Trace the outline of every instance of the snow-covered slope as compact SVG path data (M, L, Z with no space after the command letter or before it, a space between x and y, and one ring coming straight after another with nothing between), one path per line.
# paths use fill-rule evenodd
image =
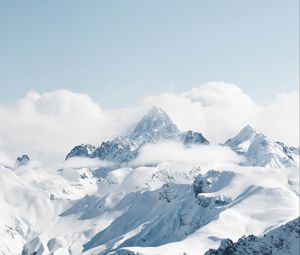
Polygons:
M259 237L252 235L245 237L240 238L236 243L233 243L232 240L228 239L223 240L219 248L214 250L212 249L205 253L205 255L216 255L231 254L235 255L258 254L289 255L300 254L300 218L298 218L292 221L291 221L286 224L276 228Z
M97 158L114 162L118 165L129 162L136 157L140 148L147 143L155 143L159 141L168 139L171 140L180 141L186 145L195 144L208 144L208 142L201 133L190 131L184 132L180 132L177 127L163 110L157 107L153 107L148 112L137 124L134 130L129 134L125 136L119 136L110 141L104 141L98 148L92 145L84 145L84 144L74 147L66 157L66 159L73 157L86 157Z
M215 163L211 162L204 167L188 163L164 162L156 166L132 168L126 167L113 170L100 177L98 167L69 167L68 161L57 170L45 168L32 163L12 169L1 167L0 172L0 204L1 208L0 233L0 254L51 254L55 255L66 254L123 254L127 251L142 254L177 255L186 253L191 255L202 254L210 248L218 248L221 239L229 238L235 241L241 236L250 234L261 235L270 228L284 223L298 216L299 182L298 170L294 168L278 169L235 166L223 169L210 170Z
M248 125L247 125L236 136L227 140L224 145L229 147L237 153L245 156L245 160L244 165L254 166L273 167L277 168L288 167L295 167L299 166L299 149L293 147L289 147L280 142L276 142L270 139L264 135L255 131L255 129Z
M113 254L166 255L200 255L211 249L218 248L222 240L230 238L229 247L236 247L233 243L238 241L237 246L255 241L254 248L268 242L270 248L280 240L283 248L292 241L286 235L291 234L295 240L299 237L299 232L282 231L278 234L267 234L265 239L251 237L238 240L241 236L256 235L261 236L273 229L299 217L299 172L296 166L296 156L299 150L270 140L247 125L238 135L224 143L240 155L222 146L211 146L201 134L193 131L180 132L168 116L160 108L153 108L142 119L131 133L102 143L100 147L89 145L79 145L72 150L65 162L44 165L26 156L22 157L10 166L0 165L0 254L8 255L101 255ZM147 155L144 150L138 151L142 146L151 143L142 149L150 148L150 153L163 154L158 148L163 146L162 140L172 140L171 145L162 148L170 148L181 142L180 153L168 160L160 160L150 164L119 164L130 161L138 155ZM98 159L113 161L115 165L106 162ZM183 156L184 152L193 156ZM207 145L199 147L198 143ZM235 160L228 159L234 155ZM224 155L229 158L224 161ZM171 149L165 153L172 153Z
M258 133L256 132L254 128L249 125L248 125L242 129L236 136L227 140L224 144L224 145L229 147L233 150L240 154L242 154L246 153L250 145Z
M198 176L190 187L190 192L187 186L185 192L173 185L170 197L164 201L166 207L160 207L162 214L157 212L154 222L149 219L145 220L147 224L140 223L140 229L135 228L136 232L131 232L134 236L130 236L117 234L116 239L110 236L111 249L115 249L111 254L122 254L125 250L140 254L159 254L163 255L172 254L202 254L210 248L219 246L221 240L228 237L236 241L240 236L252 234L261 235L271 227L281 224L297 217L299 213L298 208L299 191L298 186L298 174L297 170L240 167L228 170L209 171ZM95 247L92 254L97 254L107 248L102 239L109 233L119 233L113 229L117 226L113 224L105 230L96 235L86 246L91 245ZM154 209L149 200L145 200L147 209L152 213ZM139 217L135 220L144 218L143 213L137 213ZM122 229L126 227L119 222L118 226ZM172 236L166 243L164 238ZM100 247L95 246L99 242ZM159 225L154 224L158 221ZM151 246L145 248L142 246ZM183 194L182 198L179 194Z

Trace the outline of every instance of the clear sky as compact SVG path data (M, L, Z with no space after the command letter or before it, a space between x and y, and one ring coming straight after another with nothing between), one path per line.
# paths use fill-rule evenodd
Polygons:
M172 0L136 0L78 1L74 0L24 1L0 1L0 102L5 103L20 97L30 90L41 92L64 88L77 92L84 92L89 94L104 107L109 108L126 105L146 95L170 91L184 91L208 81L222 81L237 84L254 99L267 101L278 93L297 89L299 79L299 0L211 0L207 1L201 0L176 1Z

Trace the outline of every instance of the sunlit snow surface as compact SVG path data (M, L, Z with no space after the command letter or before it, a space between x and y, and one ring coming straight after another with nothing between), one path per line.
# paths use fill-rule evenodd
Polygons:
M55 254L122 254L121 250L132 251L140 254L181 255L185 252L189 255L204 254L208 249L219 247L221 239L228 238L236 241L244 235L260 235L299 216L299 173L297 168L278 168L246 167L227 164L222 167L211 162L202 165L180 162L163 162L155 166L147 166L135 168L125 167L111 171L99 170L97 166L79 167L63 165L59 168L45 167L31 162L25 166L11 167L0 166L0 238L0 254ZM205 181L203 190L196 196L194 179L197 175L197 180ZM222 174L225 170L227 174Z

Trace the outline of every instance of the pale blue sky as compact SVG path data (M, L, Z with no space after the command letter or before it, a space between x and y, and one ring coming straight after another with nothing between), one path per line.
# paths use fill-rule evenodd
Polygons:
M254 99L266 101L278 93L297 89L299 78L299 0L215 0L203 1L147 0L67 1L29 1L16 1L10 0L0 2L0 85L1 89L0 102L8 102L20 97L30 90L42 92L63 88L90 94L92 98L107 108L127 105L146 95L160 93L166 91L184 91L208 81L222 81L237 84Z

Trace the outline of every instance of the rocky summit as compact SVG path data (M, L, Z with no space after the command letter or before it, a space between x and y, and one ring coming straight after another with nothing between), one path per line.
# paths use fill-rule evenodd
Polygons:
M111 161L117 164L127 163L135 158L138 154L139 149L146 144L155 143L166 140L178 141L186 145L205 145L210 143L201 133L192 131L182 132L179 130L165 111L158 107L152 107L141 119L136 125L133 131L124 136L120 136L108 141L103 141L99 147L93 145L85 144L75 146L66 157L66 159L74 157L83 157L98 158L102 160L106 160Z

